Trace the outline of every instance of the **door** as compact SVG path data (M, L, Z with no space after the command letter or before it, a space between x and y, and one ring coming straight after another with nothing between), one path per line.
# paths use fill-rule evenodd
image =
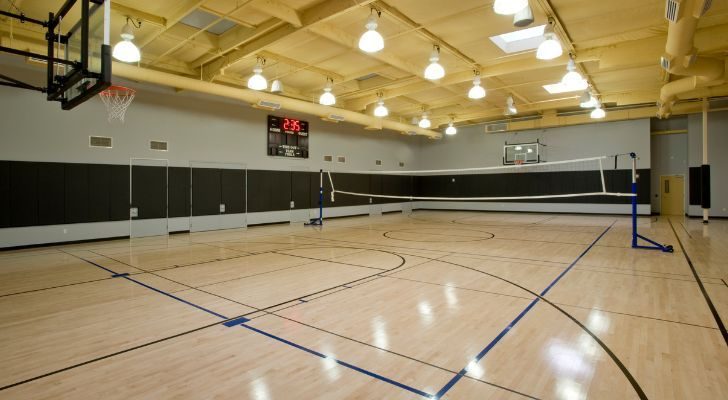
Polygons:
M306 167L291 167L291 191L290 214L290 224L308 223L310 221L311 197L311 177L312 175Z
M191 161L190 166L191 207L190 232L238 228L245 228L247 223L246 214L246 165L233 163L201 162Z
M675 175L671 176L661 176L660 180L661 188L661 215L678 215L682 216L685 212L684 207L684 176L680 175Z
M132 158L130 162L130 237L138 237L168 235L168 160Z

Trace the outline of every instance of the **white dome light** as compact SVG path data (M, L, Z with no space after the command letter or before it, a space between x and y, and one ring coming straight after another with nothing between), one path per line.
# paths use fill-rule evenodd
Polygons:
M551 60L561 56L563 54L563 50L561 45L557 37L553 32L549 32L544 35L544 40L538 47L536 55L537 59L544 60Z
M516 115L518 112L516 107L512 96L509 96L506 102L505 115L509 116L512 115Z
M495 13L502 15L512 15L517 13L523 9L528 6L528 0L495 0L493 7Z
M604 109L600 107L602 106L600 105L599 105L591 112L590 117L593 119L602 119L606 117L606 113Z
M477 74L473 80L473 87L469 90L468 97L471 99L481 99L486 97L486 90L481 85L481 78Z
M425 129L427 129L431 127L431 122L428 118L427 114L425 113L423 113L423 115L418 124L419 127Z
M363 51L369 53L374 53L379 51L384 48L384 40L381 34L376 31L377 26L378 28L377 20L374 14L372 14L367 21L366 26L367 30L360 38L358 46Z
M445 134L448 135L453 135L457 134L457 130L454 126L454 123L452 122L451 121L445 131Z
M336 99L332 91L332 81L329 79L324 89L324 91L320 97L319 102L320 104L328 106L332 106L336 103Z
M581 95L580 100L580 107L585 108L589 108L596 107L598 103L597 102L597 101L588 89Z
M131 41L135 38L134 34L127 18L127 23L122 29L121 35L122 40L115 45L113 49L112 55L114 58L123 62L139 62L141 58L140 52L137 46Z
M374 116L381 118L388 116L389 112L386 106L385 107L384 101L380 99L377 104L376 108L374 110Z
M576 66L574 60L570 59L567 65L567 72L562 79L562 84L568 89L578 88L584 84L584 80L580 73L576 70Z
M267 89L268 85L266 78L262 74L263 68L262 70L263 61L259 59L256 65L253 70L254 74L249 79L247 83L248 88L254 90L258 90L258 91Z
M438 63L439 59L439 47L435 46L433 50L429 59L430 63L426 68L424 72L424 77L429 80L439 80L445 76L445 71L443 67Z

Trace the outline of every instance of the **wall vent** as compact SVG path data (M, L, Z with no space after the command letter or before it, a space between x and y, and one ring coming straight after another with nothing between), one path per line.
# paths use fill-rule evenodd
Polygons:
M323 156L324 161L328 162L332 162L333 160L333 156L331 155L324 155L324 158Z
M710 8L712 4L712 0L704 0L704 2L701 13L700 14L701 17L705 15Z
M502 123L497 123L489 124L485 125L485 132L487 133L504 132L508 130L508 123L504 122Z
M375 160L375 165L380 166L382 165L382 160Z
M150 142L150 148L151 150L160 151L168 151L168 142L164 141L157 141L153 140L151 141Z
M665 14L665 18L669 21L675 23L679 19L680 7L680 3L674 0L667 0L666 5Z
M345 163L346 161L346 160L345 156L337 156L337 162L340 163Z
M112 148L112 138L110 137L94 136L89 136L89 146L91 147L108 148Z
M399 162L399 167L404 167L405 165L405 163L403 162Z

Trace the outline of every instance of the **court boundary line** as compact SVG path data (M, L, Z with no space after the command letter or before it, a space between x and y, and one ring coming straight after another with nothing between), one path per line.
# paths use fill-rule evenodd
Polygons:
M677 241L698 285L705 300L711 312L720 331L727 346L728 346L728 332L715 306L705 288L701 279L697 272L691 259L688 254L673 225L671 220L668 218L668 222Z
M480 362L521 319L541 300L551 305L569 318L579 326L595 340L617 365L630 383L640 399L645 400L648 398L636 380L615 354L607 347L605 343L589 330L580 322L574 317L544 297L576 264L614 225L617 221L615 220L553 281L539 294L537 294L519 285L514 284L537 296L532 302L481 351L470 362ZM467 375L467 364L463 369L435 394L434 399L440 399L460 381L464 375ZM466 267L466 268L478 271L477 269ZM480 270L480 273L488 274ZM498 277L498 279L506 280ZM495 275L487 274L496 277Z

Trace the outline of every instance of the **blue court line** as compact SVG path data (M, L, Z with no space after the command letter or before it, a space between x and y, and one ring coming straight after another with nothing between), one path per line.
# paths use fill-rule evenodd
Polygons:
M250 321L249 319L244 317L240 317L223 323L223 325L227 327L231 327L243 324L244 323Z
M229 318L201 306L195 304L173 295L172 294L158 289L131 278L128 273L118 273L99 264L81 257L75 256L97 267L105 270L112 273L112 277L119 277L135 283L142 286L161 294L169 297L218 317L226 320Z
M288 345L308 353L319 357L323 359L329 359L334 361L338 364L342 366L364 374L371 377L385 382L423 397L429 398L433 398L433 395L412 387L367 370L348 363L325 355L316 351L277 336L266 332L245 324L241 324L242 327L258 333L270 338Z
M593 247L611 228L614 224L614 222L609 226L571 263L571 264L548 285L540 294L541 297L536 297L525 309L498 334L484 349L473 358L471 362L477 363L481 361L514 326L540 301L542 297L546 295L564 275L570 271L580 259L590 251ZM437 393L433 398L438 399L442 398L455 384L467 374L467 365L445 385Z

